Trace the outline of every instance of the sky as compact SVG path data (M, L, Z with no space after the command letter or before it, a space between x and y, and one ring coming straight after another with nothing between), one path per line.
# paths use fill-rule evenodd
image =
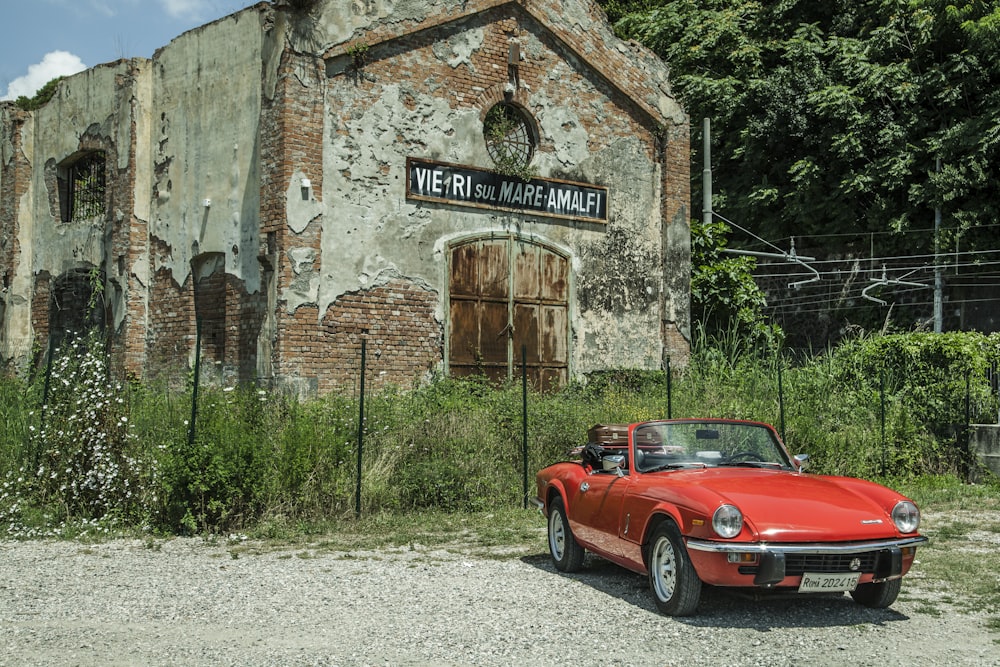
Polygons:
M48 81L58 76L72 74L102 63L139 56L149 58L155 51L186 31L255 4L257 0L0 0L0 14L4 28L0 43L0 100L10 100L22 95L30 97Z

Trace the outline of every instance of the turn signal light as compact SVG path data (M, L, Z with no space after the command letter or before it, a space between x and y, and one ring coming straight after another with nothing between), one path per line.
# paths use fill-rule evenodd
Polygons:
M728 563L739 563L743 564L750 563L757 563L757 554L751 553L732 553L728 553Z

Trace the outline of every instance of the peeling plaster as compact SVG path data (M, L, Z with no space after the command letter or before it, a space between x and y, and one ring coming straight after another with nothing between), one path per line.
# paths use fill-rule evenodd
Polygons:
M318 258L314 249L308 248L290 248L286 254L293 273L291 284L283 290L280 298L287 301L287 312L291 314L298 308L304 305L316 305L319 291L320 275L314 268Z
M463 64L467 65L470 70L475 71L470 56L483 47L485 32L481 27L453 35L443 42L437 42L432 45L432 51L439 59L445 61L454 69Z
M394 24L421 21L436 11L435 7L442 3L431 0L349 0L320 4L318 12L312 12L307 20L293 20L289 40L293 48L302 52L322 52L334 46L348 42L362 35L364 31L378 24Z
M312 185L307 188L302 186L302 181L308 177L300 171L296 170L286 192L286 217L289 227L297 234L303 233L311 222L322 216L325 211L325 206L314 198Z
M323 312L342 295L371 285L372 277L390 273L415 282L433 284L426 274L427 258L419 250L424 238L435 234L432 213L405 200L405 157L413 152L399 137L420 138L420 153L442 161L467 161L471 149L470 139L481 137L482 127L476 110L452 110L444 99L427 97L402 84L391 83L383 86L378 95L360 97L349 88L339 100L344 104L327 110L331 123L331 135L324 152L324 199L338 222L338 227L323 235L323 277L319 309ZM345 109L356 110L345 122L339 116ZM407 108L405 100L417 99L416 108ZM387 262L386 256L402 258L398 263ZM336 131L344 123L346 132Z
M481 109L472 107L478 93L507 80L502 61L479 73L473 65L492 36L491 28L461 29L462 14L480 5L462 0L326 0L311 15L258 6L251 21L248 10L181 35L149 61L132 60L132 69L103 65L66 81L51 112L42 111L36 127L56 128L75 149L82 131L66 119L77 117L99 122L98 132L119 146L118 165L128 167L129 116L135 125L138 158L135 214L170 251L155 257L153 270L166 269L183 285L195 253L220 253L227 269L251 293L260 287L261 111L276 93L284 48L304 57L332 56L325 79L317 86L312 72L297 70L291 74L326 104L322 174L295 172L282 201L288 226L275 290L268 294L271 317L278 297L286 301L289 314L304 305L316 305L321 317L340 296L403 279L439 295L435 315L439 323L447 323L447 242L462 237L517 234L563 251L571 263L571 369L575 374L609 366L659 368L663 319L687 323L686 304L662 295L682 284L680 277L664 271L664 262L682 264L689 250L682 221L661 219L662 171L651 155L649 114L687 129L687 119L669 92L666 69L648 50L615 39L593 2L539 0L508 7L527 31L519 35L523 54L548 66L517 95L534 116L543 140L532 166L540 176L601 184L609 188L611 218L608 225L405 200L407 155L489 169L491 164L482 137ZM76 228L61 229L39 203L46 199L38 168L22 203L22 253L32 253L14 282L30 295L34 268L55 272L53 256L100 263L105 238ZM349 44L365 44L368 28L381 41L438 23L443 16L457 31L429 48L438 60L427 77L395 77L375 68L359 77L329 66ZM472 89L455 96L453 70L464 68L477 76ZM111 76L135 78L111 100L99 94ZM378 49L388 59L426 58L428 50ZM599 51L612 70L587 74L586 54ZM624 89L645 110L636 121L616 98ZM575 36L552 51L543 31L572 31ZM148 258L131 266L139 286L151 286ZM617 92L602 77L615 78L614 62L624 65ZM322 193L300 188L303 177L323 186ZM14 149L6 136L0 149L8 162ZM24 140L26 154L35 160L32 135ZM273 319L261 328L265 338L276 333ZM410 59L402 70L419 71L420 62ZM269 369L270 348L265 345L261 365ZM297 248L295 234L308 235L309 242Z
M160 266L168 268L177 282L183 284L190 272L190 264L196 253L218 252L227 255L226 270L242 281L248 293L259 291L261 276L256 256L260 205L260 173L258 147L263 82L270 71L261 59L267 39L261 29L261 19L241 21L238 13L184 34L158 53L153 66L153 86L156 91L155 139L155 196L151 211L151 235L160 239L172 249L169 256L159 258ZM237 257L232 248L243 249Z

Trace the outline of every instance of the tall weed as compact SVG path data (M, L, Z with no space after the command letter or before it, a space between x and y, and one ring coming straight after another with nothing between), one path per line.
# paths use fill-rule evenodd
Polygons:
M0 531L28 537L74 521L109 521L174 533L223 533L315 524L354 514L358 499L364 516L432 509L460 512L521 506L525 473L532 494L534 473L585 442L590 425L672 417L730 417L784 424L785 441L792 452L810 454L816 472L895 480L962 471L964 462L953 423L964 418L966 376L970 378L970 405L983 414L996 414L996 398L982 372L997 360L1000 338L964 334L946 338L875 337L793 360L776 350L699 338L687 366L665 372L622 369L595 374L556 393L530 392L527 405L527 467L525 463L522 393L517 381L497 388L479 379L440 379L407 391L389 389L366 397L363 421L359 396L335 395L308 401L254 387L204 390L199 397L193 441L189 439L192 395L149 384L141 386L117 383L114 372L77 354L56 370L51 399L42 407L38 388L15 379L0 382L0 419L7 428L0 435Z

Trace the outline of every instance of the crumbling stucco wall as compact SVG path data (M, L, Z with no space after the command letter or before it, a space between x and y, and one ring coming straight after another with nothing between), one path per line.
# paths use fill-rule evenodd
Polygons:
M290 37L293 46L325 52L329 82L322 205L307 212L325 217L321 256L300 264L299 280L313 286L287 300L290 309L315 299L322 314L343 295L402 279L438 293L434 316L443 332L447 326L447 244L451 239L480 234L514 234L566 250L573 263L572 368L576 374L609 367L660 368L664 355L661 327L665 317L687 329L686 299L665 295L669 274L687 276L684 250L675 252L671 266L664 264L664 165L657 150L659 125L649 112L664 113L686 131L686 118L667 90L662 65L651 70L658 86L647 109L640 108L580 56L603 57L592 49L566 43L532 15L513 3L408 2L389 6L376 2L349 9L339 3L324 3L317 20L296 23ZM511 77L506 62L509 41L517 40L521 54L513 99L534 116L540 140L533 166L538 176L607 185L611 212L607 225L506 212L489 212L406 201L405 160L410 156L491 169L483 134L483 117L493 103L502 99ZM614 45L620 45L596 14L594 3L559 3L558 25L582 25ZM387 36L407 27L417 31L413 37L397 41ZM472 4L486 9L467 18L458 15ZM616 55L632 58L632 48L620 48ZM361 43L363 58L354 57Z
M150 152L152 179L149 228L154 251L151 261L152 289L156 292L150 326L150 346L171 351L167 358L157 360L158 366L173 357L175 365L191 365L194 360L197 309L193 306L197 280L192 280L192 267L203 257L220 257L219 279L232 284L237 294L217 305L228 310L224 325L229 339L224 357L214 359L226 374L239 365L248 374L254 366L255 341L247 341L240 324L244 309L250 317L261 318L261 274L258 260L260 221L260 118L266 47L270 10L265 7L254 7L183 34L155 54L152 69L152 125Z
M48 281L73 272L93 271L108 278L110 288L104 292L109 318L105 325L117 332L126 318L129 288L126 263L112 262L113 246L130 224L134 200L133 132L138 121L133 104L138 88L149 75L142 61L124 60L90 69L63 81L48 104L31 113L23 113L23 122L4 126L18 135L7 137L7 154L22 167L14 170L14 178L21 183L17 205L4 216L4 227L16 226L18 246L7 267L14 267L6 301L8 306L4 335L10 354L18 356L17 364L24 364L28 353L22 341L43 343L49 331ZM102 203L91 217L64 221L61 209L65 195L57 186L63 168L79 155L99 151L105 182ZM73 304L84 309L87 304Z
M594 0L373 0L357 4L328 0L305 12L262 3L182 35L148 59L112 63L68 78L51 104L27 115L4 106L0 206L16 210L0 239L13 238L0 251L20 257L6 283L0 343L40 335L50 286L66 270L98 266L112 286L114 326L124 338L129 366L141 374L181 373L193 363L197 321L206 320L208 358L223 380L270 379L312 394L355 383L359 340L367 338L380 365L378 382L406 385L447 366L450 245L492 235L541 246L568 260L569 366L575 376L606 367L660 368L664 357L685 350L689 332L687 276L689 272L687 119L669 91L665 68L648 50L616 40ZM530 115L537 141L533 175L606 187L610 199L607 223L407 199L406 158L447 162L485 171L493 168L483 135L485 113L500 101L511 101ZM106 150L113 173L112 207L103 222L62 224L52 192L59 164L78 150Z

